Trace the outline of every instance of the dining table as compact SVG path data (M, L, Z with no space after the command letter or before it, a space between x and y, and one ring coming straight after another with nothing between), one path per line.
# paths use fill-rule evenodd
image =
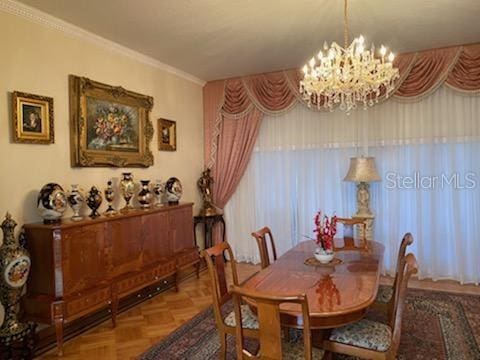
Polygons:
M368 308L375 300L378 290L384 251L384 247L381 243L374 241L368 241L365 248L352 249L336 251L334 259L328 264L322 264L312 259L317 246L314 241L302 241L285 253L269 266L261 270L244 282L241 286L246 289L274 295L291 295L306 294L308 301L310 317L310 328L318 333L322 330L336 328L359 320L363 318ZM282 327L302 328L303 324L301 308L296 304L281 304L280 309ZM255 311L255 303L246 299L251 308ZM344 239L335 239L335 244L341 243Z

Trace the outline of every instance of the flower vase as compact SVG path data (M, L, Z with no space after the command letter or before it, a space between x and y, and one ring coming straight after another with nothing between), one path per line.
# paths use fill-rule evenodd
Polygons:
M99 190L94 186L92 186L88 194L88 196L86 200L88 206L91 210L91 212L89 216L90 218L94 219L100 216L100 215L97 210L100 206L102 202L102 196Z
M126 212L133 208L130 204L130 200L131 200L134 194L135 185L133 179L133 175L129 172L124 172L126 173L122 173L123 178L120 183L122 195L126 203L125 207L120 211L125 212Z
M315 258L321 263L323 264L327 264L331 262L334 258L334 254L333 250L325 250L321 247L317 247L317 248L314 253Z
M153 193L155 197L155 207L160 207L164 204L162 204L162 199L164 195L164 184L159 180L157 180L154 185L153 188Z
M68 203L73 211L74 214L71 218L72 221L79 221L83 219L84 218L80 215L80 211L85 201L85 199L78 187L78 184L72 184L71 186L71 190L67 197L67 199Z
M105 188L104 192L105 198L108 204L108 207L104 214L106 215L104 216L113 216L117 213L112 204L115 198L115 192L112 185L112 181L108 181L107 184L107 188Z
M148 180L142 180L140 181L141 185L141 190L138 195L138 200L142 209L149 209L150 207L153 196L149 188L149 185L150 181Z

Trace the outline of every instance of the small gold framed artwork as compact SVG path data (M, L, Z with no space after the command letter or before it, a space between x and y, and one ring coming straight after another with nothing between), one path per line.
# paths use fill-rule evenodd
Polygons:
M176 122L171 120L163 119L159 118L158 121L158 144L159 150L164 151L176 151L177 144L176 141Z
M13 141L17 143L50 144L54 142L54 137L53 98L15 91L12 95L13 123Z

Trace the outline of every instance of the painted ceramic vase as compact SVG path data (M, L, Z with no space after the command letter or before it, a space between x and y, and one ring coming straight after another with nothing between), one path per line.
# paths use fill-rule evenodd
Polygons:
M124 172L126 173L122 173L123 178L120 182L120 184L122 195L125 200L126 204L122 210L123 211L127 211L131 209L133 207L129 204L131 200L134 195L135 186L132 173L128 172Z
M72 188L67 198L68 202L74 213L72 217L71 218L72 221L79 221L83 219L84 218L80 215L80 211L85 201L84 197L80 191L77 184L72 184L71 187Z
M113 208L112 204L115 198L115 192L112 185L112 181L108 181L107 183L107 187L104 191L105 198L108 203L108 207L104 214L107 216L112 216L116 214L116 210Z
M150 181L148 180L142 180L140 181L141 185L141 190L138 195L138 200L140 204L141 208L146 209L150 208L152 199L153 199L153 196L149 188L149 185Z
M323 264L327 264L331 262L334 258L334 253L332 250L326 251L320 247L319 247L315 250L314 254L315 258L321 263Z
M162 183L161 180L157 180L154 185L153 188L153 194L155 198L155 206L158 207L162 206L162 200L164 193L164 188L165 184Z
M45 224L59 222L61 218L67 207L67 197L62 187L55 183L49 183L44 185L40 191L37 198L37 208L40 215L44 220Z
M0 301L4 307L3 321L0 327L0 337L14 337L27 329L28 325L19 322L17 317L18 305L26 282L29 274L31 263L29 253L16 240L14 236L14 230L17 224L7 212L5 219L1 225L3 233L3 243L0 249Z
M89 216L92 219L100 216L100 215L97 210L100 206L102 202L102 196L99 190L94 186L92 186L88 194L88 196L86 200L87 202L88 207L92 210Z
M165 185L165 192L167 200L169 205L174 205L178 204L183 192L182 187L180 180L175 177L170 177L172 178L168 179Z

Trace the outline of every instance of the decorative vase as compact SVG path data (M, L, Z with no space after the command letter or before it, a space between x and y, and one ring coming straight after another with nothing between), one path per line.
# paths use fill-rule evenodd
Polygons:
M112 204L115 198L115 192L112 185L112 181L108 181L107 183L107 187L104 191L105 198L108 203L108 207L104 214L107 216L111 216L116 215L117 211L113 208Z
M43 219L45 224L54 223L59 222L61 218L67 207L67 197L63 189L59 184L53 183L49 183L44 185L40 191L37 198L37 209L40 215Z
M170 177L172 178L168 179L165 185L165 191L167 200L169 205L176 205L178 204L183 192L182 187L180 180L175 177Z
M138 200L142 209L149 209L151 205L151 202L153 198L153 196L149 188L149 185L150 181L148 180L142 180L140 181L141 185L141 190L138 195Z
M29 253L16 240L14 234L14 230L17 224L8 212L1 226L3 233L3 243L0 248L0 301L4 307L4 318L0 327L0 338L8 338L12 341L19 340L28 329L28 324L18 322L18 307L30 270L31 262Z
M98 189L94 186L92 186L88 194L87 200L87 204L90 209L92 210L90 215L88 216L93 219L99 217L100 215L97 210L100 206L102 202L102 196Z
M155 199L155 206L158 207L162 206L162 198L164 194L164 190L165 184L162 183L161 180L156 180L156 181L153 187L153 192Z
M134 193L135 185L133 181L133 177L132 173L128 172L124 172L126 173L122 173L123 178L120 183L123 198L125 199L126 204L122 210L120 211L124 212L129 210L133 208L130 204L130 201L134 195Z
M314 254L315 258L321 263L323 264L327 264L331 262L334 258L334 254L333 250L324 250L323 248L319 247L315 250Z
M67 198L68 202L74 213L72 217L71 218L72 221L79 221L83 219L83 218L79 213L85 201L84 197L78 188L78 184L72 184L71 187L72 188Z

